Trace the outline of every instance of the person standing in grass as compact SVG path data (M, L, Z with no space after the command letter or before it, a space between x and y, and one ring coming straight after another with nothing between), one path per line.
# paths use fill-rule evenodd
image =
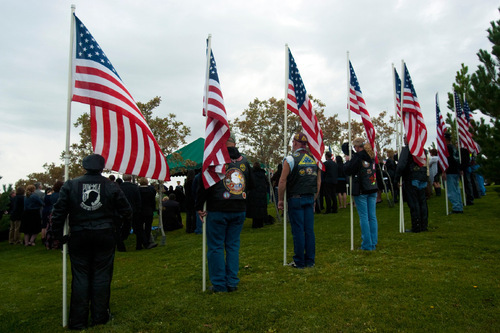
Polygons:
M363 138L357 138L352 142L355 152L349 161L349 153L348 149L344 149L347 144L342 145L347 161L344 165L344 170L345 174L352 177L352 187L351 194L354 199L360 220L362 239L361 250L375 250L378 242L378 224L376 214L376 204L378 188L376 176L375 155L371 146L369 143L365 143Z
M42 199L36 193L36 187L33 185L28 185L26 189L26 196L24 199L24 209L22 217L21 224L20 232L24 232L24 242L25 246L35 246L35 241L37 237L41 230L41 211L44 204Z
M285 158L278 188L278 209L284 210L284 202L285 188L287 193L288 212L291 226L294 244L294 261L288 265L297 268L314 267L315 263L315 245L314 222L314 203L319 194L321 183L321 173L314 158L307 150L308 139L304 133L298 133L294 135L292 147L292 155Z
M253 188L253 180L251 167L246 158L242 156L236 147L235 140L232 135L226 142L227 149L231 162L226 165L225 177L206 190L201 182L197 194L196 209L201 219L206 216L207 255L210 280L212 284L211 291L216 292L229 292L236 291L238 284L240 237L246 215L246 204L247 192ZM207 203L206 212L203 207L205 202Z
M69 319L69 329L87 329L90 308L91 326L107 323L110 319L110 292L115 252L115 241L114 224L122 219L132 221L132 209L124 194L118 184L100 175L105 165L105 160L101 155L93 154L83 158L82 166L88 172L80 177L66 181L60 191L59 198L54 206L52 218L54 236L58 239L65 241L63 237L63 231L65 220L69 217L70 235L68 245L72 274L71 297Z
M461 169L459 154L458 150L455 145L451 143L451 134L447 132L444 135L447 146L448 154L449 152L448 161L449 166L446 171L442 173L443 180L447 182L447 193L448 199L451 203L452 207L452 214L463 214L463 205L460 190L459 181L459 177L464 173Z
M419 166L415 160L409 149L408 142L405 135L404 139L405 145L401 151L399 161L396 170L395 179L399 180L402 175L403 183L398 185L403 187L403 188L408 206L410 210L412 226L411 231L407 231L416 233L428 230L428 211L426 193L429 178L427 165Z

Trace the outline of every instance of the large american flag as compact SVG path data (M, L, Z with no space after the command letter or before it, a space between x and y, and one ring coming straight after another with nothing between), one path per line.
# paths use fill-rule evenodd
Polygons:
M448 162L448 158L449 154L444 136L445 130L445 125L444 120L441 114L439 104L438 98L438 94L436 92L436 120L437 138L437 142L438 160L442 171L446 171L449 165Z
M352 65L350 61L349 62L350 80L348 109L361 116L368 140L375 154L375 160L378 164L378 158L377 149L375 141L376 132L367 109L357 77L355 73Z
M321 160L324 152L323 135L320 125L302 80L300 73L290 50L288 48L289 58L289 75L287 101L287 109L300 117L303 130L308 139L309 149L316 161L319 168L324 171L325 168Z
M82 22L75 14L75 29L73 69L73 89L72 100L91 105L91 134L94 153L102 155L106 161L105 168L123 173L161 180L170 180L169 169L164 155L141 112L113 66L99 45Z
M455 102L456 116L458 127L458 132L460 147L465 148L470 152L474 152L474 145L472 141L472 137L470 135L468 122L461 104L459 96L455 90L454 92L454 98Z
M202 168L202 177L205 189L209 188L225 177L225 165L231 161L226 147L226 143L230 135L229 127L223 97L220 86L215 59L211 50L207 48L207 61L209 61L207 68L208 72L208 82L206 82L205 89L204 104L207 100L207 109L204 105L203 115L207 117L206 124L205 135L204 154ZM208 98L206 95L208 91Z
M473 134L470 130L472 126L470 120L472 116L472 113L465 97L464 98L464 102L463 109L465 117L467 121L467 125L468 133L470 138L471 148L474 149L470 152L475 152L477 155L479 152L479 147L473 138Z
M426 162L426 155L424 150L424 146L427 140L427 130L421 111L417 96L408 70L406 64L404 64L404 84L402 108L403 122L410 152L412 155L414 160L419 166L423 166Z
M394 67L395 85L396 100L397 116L401 117L401 105L400 101L401 91L401 81L397 72L395 68Z

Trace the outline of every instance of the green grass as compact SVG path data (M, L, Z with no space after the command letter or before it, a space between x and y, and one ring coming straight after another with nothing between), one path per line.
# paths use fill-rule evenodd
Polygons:
M247 220L241 236L240 265L240 284L238 292L226 294L202 293L201 288L201 235L187 234L182 230L167 233L167 244L151 250L134 251L135 237L131 236L127 242L129 252L116 254L111 300L113 322L87 330L91 332L500 332L499 290L500 244L500 196L494 190L500 188L489 186L487 196L475 201L475 206L465 207L465 215L444 216L444 199L435 197L429 200L430 232L417 234L399 234L398 208L389 208L386 201L377 205L379 228L379 246L376 252L350 251L349 209L344 209L334 215L315 215L316 249L316 268L299 270L283 266L283 225L278 223L257 230L251 229L251 220ZM3 241L0 245L0 332L63 332L61 309L62 272L60 251L47 251L38 243L36 247L12 246ZM355 213L355 248L360 246L359 224ZM293 245L290 233L288 239L288 260L292 261ZM405 204L406 226L410 224L408 209ZM269 205L269 211L274 215L274 209Z

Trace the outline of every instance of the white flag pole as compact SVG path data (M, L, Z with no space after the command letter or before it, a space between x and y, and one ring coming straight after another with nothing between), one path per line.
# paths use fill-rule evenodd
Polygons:
M160 181L159 184L159 229L162 235L161 245L165 245L166 243L166 237L163 225L163 218L162 220L163 214L163 209L162 205L163 199L163 186L164 182Z
M285 86L284 109L284 157L288 156L287 155L287 147L288 143L287 136L288 136L287 131L287 115L288 93L289 71L289 51L288 44L285 44ZM285 186L284 197L283 224L283 236L284 240L283 245L284 243L283 254L283 265L287 265L287 192Z
M347 51L347 101L348 123L348 138L349 146L348 144L349 150L349 161L351 161L352 155L352 149L351 144L352 140L351 133L351 114L349 106L350 98L350 70L349 51ZM353 206L352 183L352 175L349 178L349 184L350 210L350 223L351 245L351 251L354 250L354 242L353 219Z
M457 107L455 99L455 90L453 90L453 97L455 113L455 123L456 127L457 141L459 157L459 161L460 167L462 162L461 155L461 145L460 134L458 124L458 122ZM462 186L463 198L463 206L466 206L466 199L465 186L463 172L461 175Z
M447 194L447 181L445 180L444 182L445 196L446 215L450 214L449 213L449 208ZM441 175L441 184L443 188L443 180Z
M72 97L73 75L73 59L75 52L74 38L75 30L75 20L74 15L76 7L73 3L71 6L70 41L69 59L68 76L68 85L67 108L66 134L65 159L65 171L64 178L66 182L69 178L70 140L71 118L71 103ZM67 306L67 252L68 254L67 244L63 244L62 259L62 294L62 326L66 327L68 323ZM67 235L69 231L68 219L66 218L62 234Z
M398 157L399 159L401 148L401 128L400 126L402 122L402 104L400 98L400 113L401 117L398 116L397 103L396 83L395 72L395 68L393 63L392 66L393 90L394 99L395 117L396 146L396 150L398 153ZM397 190L399 193L399 209L400 213L399 228L400 233L401 231L401 217L402 211L401 213L402 201L402 189L399 185L398 188L393 190L393 195ZM399 181L398 185L402 183ZM402 85L401 89L404 87Z
M402 60L401 79L401 85L400 106L401 112L400 134L399 132L400 138L400 144L398 154L398 159L400 158L403 142L402 137L403 139L403 117L405 116L403 111L404 107L404 93L405 79L406 81L405 74L405 65L404 60ZM400 208L400 233L405 233L404 218L403 193L402 186L402 177L400 177L399 182L399 196L400 196L399 200Z
M206 291L206 215L202 222L202 291ZM205 91L204 110L208 111L208 101L209 79L209 74L211 55L211 34L209 34L207 40L207 55L206 72ZM205 201L203 210L206 212L206 203Z

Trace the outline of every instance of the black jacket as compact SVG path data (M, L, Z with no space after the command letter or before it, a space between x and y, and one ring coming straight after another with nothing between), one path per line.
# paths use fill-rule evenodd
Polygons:
M119 185L102 176L98 173L89 172L83 176L65 182L60 191L59 199L54 206L52 218L53 226L53 230L56 238L61 238L63 233L63 227L67 216L69 216L69 226L72 231L76 231L85 229L90 230L111 228L115 225L123 220L130 220L132 215L132 209L124 194L120 189Z
M363 150L359 152L352 154L351 160L347 161L344 165L344 172L346 176L352 176L352 195L355 196L362 194L374 193L378 191L378 188L372 189L363 189L362 182L363 180L358 177L363 167L363 161L371 164L375 161L370 157L366 151Z
M325 161L324 166L325 164L324 178L324 182L330 184L337 184L338 182L338 165L332 160L330 159Z

